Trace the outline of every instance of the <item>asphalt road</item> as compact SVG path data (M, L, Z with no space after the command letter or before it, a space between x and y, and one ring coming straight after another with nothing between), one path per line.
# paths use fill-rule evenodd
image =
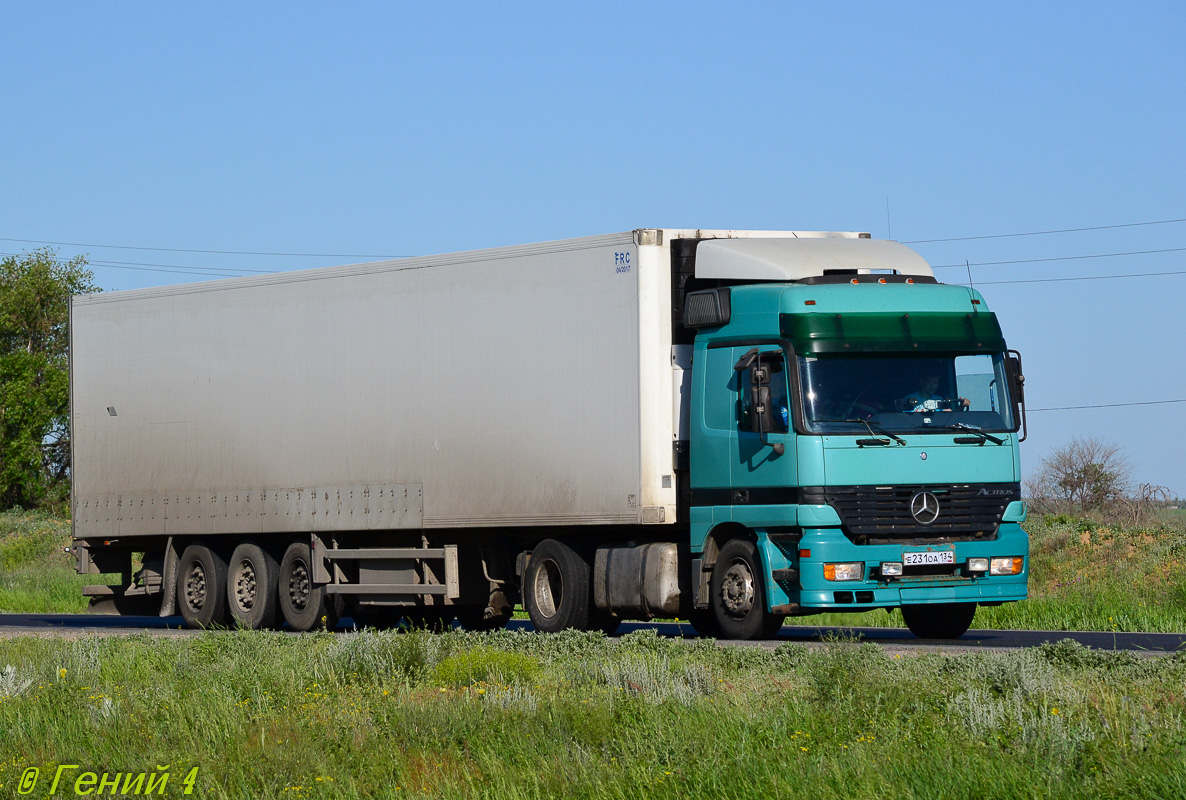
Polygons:
M1029 647L1070 638L1088 647L1103 650L1130 651L1152 655L1186 651L1186 633L1095 632L972 630L956 641L921 640L903 628L846 628L785 625L775 640L760 642L721 642L733 646L760 646L771 648L785 642L818 643L838 637L871 642L884 647L887 651L936 650L957 652L966 650ZM111 616L80 614L0 614L0 636L8 637L24 635L74 637L89 635L127 635L137 633L167 636L186 636L196 633L183 628L180 617ZM649 627L662 636L691 637L697 635L689 624L628 622L619 627L618 635ZM533 630L527 620L514 620L508 626L513 629ZM351 630L353 622L346 618L339 630Z

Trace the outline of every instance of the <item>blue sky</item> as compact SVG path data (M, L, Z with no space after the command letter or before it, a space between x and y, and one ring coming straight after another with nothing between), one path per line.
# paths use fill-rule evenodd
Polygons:
M609 3L583 4L5 3L0 8L0 252L18 252L42 241L87 243L57 247L61 256L88 253L102 287L116 289L199 280L201 276L145 269L281 270L362 260L354 255L416 255L658 226L863 230L908 241L1186 219L1186 6L1180 3L808 4ZM1181 314L1186 275L1003 285L989 282L1186 270L1186 251L1042 262L1033 259L1186 248L1186 222L1075 233L915 244L932 265L973 263L973 277L1025 358L1030 408L1186 399ZM1027 468L1075 435L1098 436L1123 446L1137 480L1163 484L1186 496L1181 404L1033 413L1023 455ZM178 249L337 254L323 258L108 249L99 244ZM963 267L937 269L942 280L967 281Z

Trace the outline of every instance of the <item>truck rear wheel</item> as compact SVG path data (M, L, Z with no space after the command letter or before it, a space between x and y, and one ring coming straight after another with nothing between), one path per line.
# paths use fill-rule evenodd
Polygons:
M977 603L945 603L943 604L915 604L902 606L900 610L910 631L919 638L928 639L958 639L970 628L977 607Z
M589 628L591 592L590 584L591 570L588 561L577 551L565 543L550 538L539 543L532 552L524 577L523 603L536 630L547 632L556 632L570 628L584 630Z
M276 625L278 600L277 588L279 567L273 556L256 544L244 543L235 548L228 566L227 599L232 622L253 630L272 628Z
M177 607L188 628L209 628L224 625L227 617L227 566L222 557L204 544L191 544L185 548L178 564L177 579Z
M714 622L721 636L728 639L747 640L773 637L782 625L784 616L767 613L762 568L755 544L746 540L734 539L726 543L718 555L711 576L711 606Z
M310 545L306 542L294 542L287 548L280 565L278 583L279 606L284 619L294 631L307 631L324 628L330 631L337 627L342 606L339 598L328 595L323 587L316 586L313 579L312 557Z

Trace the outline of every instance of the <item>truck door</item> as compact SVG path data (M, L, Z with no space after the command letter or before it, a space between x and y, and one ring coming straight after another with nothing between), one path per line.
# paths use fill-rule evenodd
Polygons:
M692 488L697 494L694 503L709 506L727 506L731 481L731 466L737 447L737 416L736 407L738 377L733 367L736 360L731 347L709 347L704 353L704 358L694 366L694 384L699 390L693 401L693 415L698 418L690 458Z
M731 353L735 376L733 387L735 431L731 456L731 483L739 499L753 505L766 505L795 502L788 489L797 485L793 434L790 430L791 403L785 355L776 345L757 345L757 353L753 354L754 346L733 347ZM735 367L748 361L748 366L740 370Z

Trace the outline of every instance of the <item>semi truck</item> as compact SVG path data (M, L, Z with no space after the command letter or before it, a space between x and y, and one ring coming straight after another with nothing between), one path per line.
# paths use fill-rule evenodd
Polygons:
M502 626L520 604L538 631L613 629L623 620L686 619L702 633L741 640L773 636L788 617L897 608L918 637L963 636L977 607L1025 599L1029 556L1018 459L1025 423L1022 362L978 291L942 283L915 250L865 233L642 228L618 234L74 297L70 320L73 549L80 574L100 576L83 593L120 612L180 615L192 627L333 628L345 614L364 624Z

